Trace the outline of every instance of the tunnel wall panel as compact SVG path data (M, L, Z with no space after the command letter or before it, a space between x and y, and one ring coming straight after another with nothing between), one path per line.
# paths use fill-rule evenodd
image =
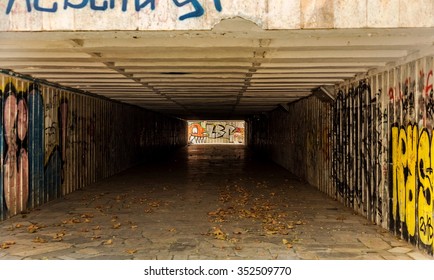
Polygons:
M184 121L167 117L136 107L47 85L43 85L14 76L0 74L1 118L0 131L0 220L24 212L117 173L138 163L151 155L174 147L186 145L186 133L187 127Z
M313 96L289 105L289 110L277 109L269 114L252 117L248 122L248 143L253 147L264 151L270 155L272 159L308 182L355 211L365 216L370 221L390 230L402 238L433 255L434 175L434 95L433 86L434 57L425 57L368 76L362 79L350 81L337 87L335 100L331 103L323 102Z

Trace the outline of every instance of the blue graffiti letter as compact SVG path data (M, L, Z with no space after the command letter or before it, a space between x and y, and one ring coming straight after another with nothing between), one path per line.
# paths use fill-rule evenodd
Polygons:
M214 0L214 3L217 11L220 12L222 11L222 6L220 0Z
M198 1L199 0L186 0L183 2L181 2L177 0L173 0L174 4L179 7L180 7L184 6L188 4L192 4L195 10L195 11L192 12L182 16L179 18L181 21L185 19L195 17L199 17L203 15L204 14L204 10L202 6Z
M155 10L155 0L146 0L145 2L141 3L139 2L142 0L135 0L135 9L138 13L142 8L144 8L149 4L151 4L151 10Z
M128 0L123 0L122 3L122 10L123 12L127 11L127 8Z
M39 1L40 0L34 0L34 6L35 10L43 12L51 12L53 13L57 11L58 5L56 1L51 8L45 8L40 6Z
M108 6L107 0L104 0L103 4L101 5L103 6L99 6L96 4L96 0L91 0L91 5L90 5L92 10L99 11L97 10L102 11L103 11L107 10Z
M6 11L7 16L9 14L10 14L11 11L14 3L15 3L15 0L9 0ZM30 12L31 12L31 5L30 0L26 0L27 11Z
M68 1L70 0L65 0L64 4L64 8L65 10L69 7L76 9L81 9L85 7L88 3L89 0L81 0L83 1L79 4L73 4Z

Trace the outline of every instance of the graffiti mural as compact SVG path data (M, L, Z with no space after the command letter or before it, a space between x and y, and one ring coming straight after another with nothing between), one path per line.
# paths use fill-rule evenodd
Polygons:
M6 207L10 213L14 215L22 211L27 208L27 204L29 193L29 164L27 146L28 118L28 108L26 98L26 93L22 91L18 92L15 86L12 82L8 82L5 86L3 92L3 127L4 145L3 170L3 176L4 199Z
M26 0L25 8L28 13L34 11L38 12L55 13L61 10L81 10L87 8L93 11L104 11L118 9L125 13L129 9L134 9L134 11L139 12L143 9L148 8L152 11L156 9L158 1L156 0L124 0L120 1L112 0L107 0L101 1L98 5L96 0L83 0L76 2L69 0L55 1L44 5L38 0L33 1ZM186 6L193 10L190 12L179 17L181 21L186 19L193 18L202 17L205 13L203 5L200 0L172 0L174 5L179 8ZM5 13L8 15L13 11L14 7L23 1L8 0ZM221 12L223 8L222 7L221 0L213 0L216 11Z
M11 76L9 71L0 75L0 162L0 220L25 212L49 201L82 188L96 181L110 176L143 160L141 150L165 150L187 144L186 137L170 137L175 132L179 135L185 135L187 130L186 122L150 112L140 108L117 103L48 85L41 84L34 80L16 73ZM142 133L146 143L140 142ZM161 130L157 136L157 127ZM114 158L118 163L114 164Z
M190 144L229 144L244 144L244 130L245 126L244 121L193 121L195 122L190 121L188 124L188 140Z

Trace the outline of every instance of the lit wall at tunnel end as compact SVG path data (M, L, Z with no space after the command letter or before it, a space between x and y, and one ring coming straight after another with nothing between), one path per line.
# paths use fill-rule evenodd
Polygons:
M0 220L4 219L29 210L115 174L141 162L151 155L177 147L186 145L185 135L187 128L186 122L148 111L138 107L124 104L95 96L88 95L52 85L42 84L15 73L11 75L1 73L0 79Z
M187 136L189 144L197 145L206 144L220 144L243 145L245 144L245 121L237 120L192 120L188 122L188 134Z
M433 226L434 184L434 97L433 84L434 56L427 56L361 79L350 81L337 87L335 99L332 103L324 102L313 96L289 105L289 112L278 108L269 114L254 116L249 119L248 144L254 148L266 151L275 161L337 200L373 222L387 229L432 255L434 246Z

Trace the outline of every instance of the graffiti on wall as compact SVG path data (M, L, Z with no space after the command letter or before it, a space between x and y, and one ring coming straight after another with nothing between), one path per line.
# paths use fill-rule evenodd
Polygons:
M433 65L432 59L426 59L414 63L410 63L407 70L399 71L400 76L394 77L395 83L389 87L390 108L393 113L391 132L390 156L392 165L391 174L390 192L392 197L391 208L391 225L393 229L412 242L427 248L432 252L434 245L433 215L434 211L434 198L433 194L434 188L434 156L433 97L433 77L432 73ZM407 104L417 103L414 115L407 116Z
M100 179L106 178L143 160L139 151L145 149L152 151L186 145L186 122L134 107L76 93L52 86L42 85L34 81L30 82L24 77L19 79L18 75L0 74L0 212L0 221L7 218L36 207L61 196L82 188ZM119 164L113 164L114 158ZM145 134L140 138L141 133Z
M16 214L27 208L27 204L29 193L29 164L27 139L28 125L28 108L26 98L26 93L23 91L18 91L13 83L10 82L5 85L3 92L3 133L4 143L3 170L3 189L4 199L6 207L11 213Z
M45 178L46 200L50 200L59 197L62 192L62 184L64 177L64 167L66 159L67 124L68 116L68 102L66 98L61 98L58 91L54 91L46 94L46 97L44 105L44 118L45 127L44 131L45 143Z
M392 170L393 174L392 178L392 212L393 220L400 224L404 224L403 233L413 239L417 235L422 243L426 245L432 245L434 232L432 220L433 206L433 193L434 175L433 171L434 163L434 154L433 133L425 129L419 130L417 125L409 125L406 127L393 126L391 134L392 140L392 162L393 166Z
M96 0L82 0L78 1L66 0L52 1L48 4L43 5L40 0L33 0L35 1L26 0L25 4L25 8L28 13L35 11L40 12L55 13L62 9L65 10L80 10L88 8L93 11L103 11L119 9L123 12L125 12L129 9L133 9L137 12L139 12L143 9L148 8L152 11L156 9L158 2L157 0L123 0L119 1L115 0L109 0L99 1L99 5ZM179 17L180 21L187 19L201 17L205 14L205 10L200 0L172 0L174 5L179 8L186 6L192 11L185 14ZM23 2L22 1L8 0L5 13L8 15L13 11L14 7ZM213 0L215 9L220 13L222 10L221 0Z
M350 88L346 91L339 91L333 109L333 137L334 141L333 150L332 176L336 187L336 196L348 206L369 217L372 221L381 222L383 218L383 199L381 191L382 173L382 157L384 146L382 137L383 133L384 115L380 100L381 92L373 93L370 86L366 81L362 81L357 87Z
M194 144L219 143L244 144L244 121L197 121L195 122L188 122L188 139L189 143Z

